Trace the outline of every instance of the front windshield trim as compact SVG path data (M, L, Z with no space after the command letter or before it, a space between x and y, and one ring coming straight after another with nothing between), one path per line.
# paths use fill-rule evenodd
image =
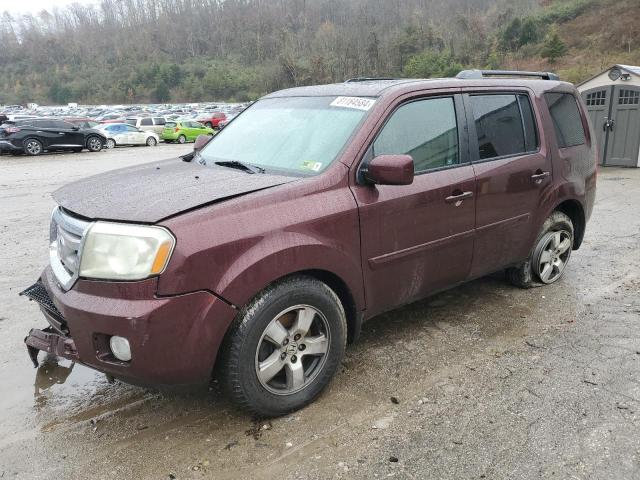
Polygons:
M330 168L335 162L340 160L342 156L364 124L379 97L373 96L357 96L357 98L373 100L368 108L364 109L331 106L329 102L321 108L316 108L317 111L325 110L329 112L345 111L356 112L360 115L346 126L348 133L344 138L339 137L331 147L337 147L332 156L326 158L316 172L312 168L291 168L287 166L267 163L245 158L229 158L218 155L207 155L207 151L211 152L215 147L218 141L232 128L237 128L238 123L267 102L281 102L294 101L303 99L325 101L330 99L335 100L343 97L336 95L300 95L290 96L284 96L266 97L257 101L238 115L206 145L197 157L197 163L211 168L217 162L240 161L263 169L268 173L300 177L309 177L318 175ZM310 163L302 160L302 164ZM327 142L326 138L320 140ZM293 156L299 160L298 155ZM289 105L289 109L295 108ZM341 144L337 145L340 140Z

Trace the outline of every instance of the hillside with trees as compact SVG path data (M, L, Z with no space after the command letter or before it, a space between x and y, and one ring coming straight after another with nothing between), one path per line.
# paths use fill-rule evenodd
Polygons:
M633 23L640 15L640 3L636 0L192 0L103 0L96 6L74 4L68 8L43 11L37 15L13 16L5 12L0 18L0 104L35 102L42 104L249 100L270 91L291 86L338 81L359 76L433 77L453 75L465 67L557 70L566 80L577 82L613 63L640 63L640 30Z

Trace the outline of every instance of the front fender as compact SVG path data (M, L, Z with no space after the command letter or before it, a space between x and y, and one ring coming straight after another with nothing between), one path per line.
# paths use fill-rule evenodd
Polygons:
M248 249L230 265L215 287L215 292L236 306L243 306L256 294L275 280L297 272L315 270L332 273L341 279L349 289L358 310L364 308L364 294L362 286L362 274L358 256L351 256L341 251L337 246L324 244L318 238L298 232L278 232L263 239Z

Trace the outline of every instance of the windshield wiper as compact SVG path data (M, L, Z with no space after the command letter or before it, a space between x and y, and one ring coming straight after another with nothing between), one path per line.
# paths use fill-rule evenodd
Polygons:
M225 167L240 169L247 172L252 174L259 173L265 173L265 169L261 167L238 161L233 160L231 161L217 161L213 164Z

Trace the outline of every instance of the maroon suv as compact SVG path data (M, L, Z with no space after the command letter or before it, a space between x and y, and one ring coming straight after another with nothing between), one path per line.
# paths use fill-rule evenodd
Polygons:
M341 362L347 342L357 339L363 320L469 280L501 270L520 288L560 280L571 254L581 244L595 197L597 150L585 111L574 87L550 74L527 74L541 79L519 78L518 73L466 71L454 79L422 80L357 80L339 84L297 88L269 94L250 107L205 146L184 157L105 173L61 188L53 195L58 204L51 221L50 262L38 282L23 293L39 303L50 326L43 330L32 330L25 341L36 366L38 350L75 360L126 382L156 385L198 384L209 381L215 366L236 403L259 415L279 415L310 403L328 383Z

